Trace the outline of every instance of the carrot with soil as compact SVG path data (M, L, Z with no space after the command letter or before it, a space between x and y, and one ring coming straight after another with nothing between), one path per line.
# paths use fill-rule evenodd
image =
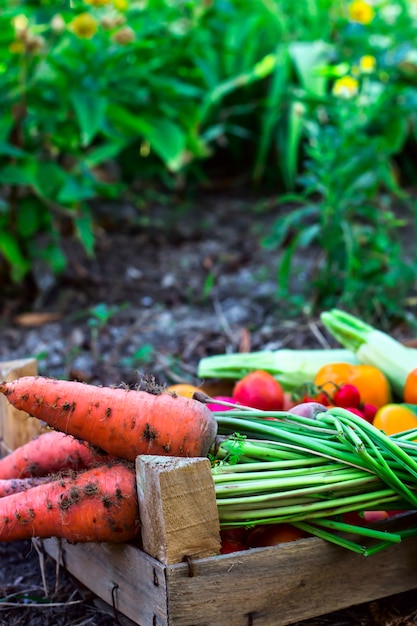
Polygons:
M67 469L77 470L90 468L105 463L111 460L108 454L83 441L77 439L70 435L54 430L43 433L34 439L14 450L0 460L0 479L24 478L29 477L42 476Z
M64 477L0 499L0 541L13 541L36 537L55 537L64 538L71 542L103 541L124 542L134 539L139 532L138 506L135 471L124 464L103 466L70 476Z
M93 386L78 382L52 379L39 376L27 376L8 382L0 383L0 393L4 394L13 406L43 420L55 429L74 436L101 448L110 454L133 461L138 454L148 454L178 456L206 456L214 442L217 431L217 423L211 411L203 404L194 399L163 393L156 394L145 391Z
M0 498L1 498L30 489L34 487L47 482L51 482L55 478L51 477L43 476L45 477L25 478L20 479L18 478L4 479L0 479Z

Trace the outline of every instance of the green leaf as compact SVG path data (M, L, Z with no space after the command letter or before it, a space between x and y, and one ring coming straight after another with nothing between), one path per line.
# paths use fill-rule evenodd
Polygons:
M67 264L67 260L62 250L56 241L52 241L40 252L40 256L46 261L53 271L57 274L61 273L66 268Z
M29 260L25 259L20 249L16 238L11 233L2 231L4 232L0 232L0 252L3 256L11 265L11 274L12 278L15 282L19 282L23 278L30 268Z
M271 232L260 242L262 246L267 249L276 249L280 247L290 232L292 228L302 231L304 220L317 217L317 214L319 210L316 205L308 205L303 207L293 210L285 216L278 219L271 228Z
M6 142L9 137L12 128L14 124L14 120L12 114L8 112L7 113L3 112L0 117L0 142Z
M57 199L59 203L66 204L72 204L94 198L97 194L93 184L90 180L85 178L81 180L79 180L73 176L68 175L65 182L58 195Z
M11 165L0 168L0 183L9 185L26 186L32 186L35 180L36 162L31 160L27 160L20 165Z
M84 160L85 165L90 168L98 165L104 162L117 156L121 152L128 142L129 141L115 141L113 142L104 144L94 149L88 154Z
M277 52L277 62L275 70L272 77L265 104L265 112L261 119L261 129L258 144L258 148L254 170L254 179L258 180L262 177L265 167L267 155L273 141L273 134L277 124L281 116L281 109L284 95L289 83L289 60L287 47L281 46Z
M176 172L180 170L186 161L185 144L186 136L179 126L168 120L164 119L157 120L152 128L152 131L148 134L147 138L151 146L163 160L167 166L172 172Z
M218 102L227 95L235 90L259 80L265 78L272 73L278 64L279 58L276 54L269 54L254 65L252 69L221 82L207 95L205 108L213 104Z
M327 42L318 40L313 42L291 42L289 50L299 77L301 84L308 93L321 97L326 94L327 77L322 75L319 70L327 61L331 47Z
M71 100L74 107L81 133L81 142L83 146L89 145L104 122L107 104L107 98L91 92L73 92L71 95Z
M282 134L278 135L278 139L282 152L286 157L281 163L281 168L286 187L288 189L294 189L298 169L299 153L300 144L302 137L304 122L305 110L303 104L297 101L292 103L290 109L286 127L286 132L284 136Z
M47 211L45 207L40 205L40 199L29 197L20 201L18 207L16 219L16 227L19 237L26 239L32 237L40 230L42 222L41 215L42 210Z
M77 235L88 255L91 258L94 254L94 246L95 242L93 222L92 216L90 212L84 211L82 215L78 217L76 217L74 221L76 229Z
M152 148L164 162L168 169L174 172L178 172L187 160L187 155L185 150L186 136L180 126L169 120L162 118L153 117L144 115L134 115L122 107L112 104L109 108L108 113L115 125L121 127L126 134L131 135L133 132L147 140Z
M4 156L16 158L21 158L27 156L28 156L26 152L21 149L14 146L4 141L0 141L0 154Z
M53 200L58 196L60 190L64 185L68 175L60 166L53 162L45 162L39 161L36 166L36 172L33 184L34 187L40 196Z

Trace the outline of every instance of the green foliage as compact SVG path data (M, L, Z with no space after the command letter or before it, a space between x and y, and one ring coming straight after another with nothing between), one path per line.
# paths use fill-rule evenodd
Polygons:
M267 245L277 248L290 240L281 260L278 281L281 296L292 296L291 268L296 250L319 246L321 253L304 293L294 302L329 305L355 300L359 306L401 308L395 288L401 275L402 299L413 281L399 242L398 229L407 223L398 219L392 198L401 198L407 180L394 180L397 162L412 181L415 173L413 154L416 148L417 106L416 3L403 0L310 0L303 2L284 0L27 0L0 1L0 254L13 280L19 283L30 270L34 259L45 259L56 273L65 269L66 260L59 241L69 224L89 255L94 255L95 214L93 200L119 197L135 180L157 180L174 187L179 180L199 181L204 173L204 163L226 153L228 161L249 175L255 184L272 183L277 190L296 191L303 206L291 212L271 233ZM117 163L118 178L107 175L111 163ZM208 277L203 296L213 288Z
M300 192L281 198L292 206L284 217L279 219L263 243L266 247L282 250L277 279L280 296L307 312L336 304L347 307L371 318L384 312L387 317L404 314L408 294L417 284L412 268L416 259L406 255L402 244L404 231L415 232L415 207L407 193L396 163L415 142L415 108L417 68L415 76L409 64L412 32L417 16L409 13L410 4L401 2L382 2L370 4L359 1L345 4L351 13L350 18L339 21L329 63L312 62L313 75L324 78L328 85L318 84L312 98L306 98L308 87L300 101L302 120L302 161L297 180ZM304 274L302 288L296 286L296 269ZM319 252L313 260L308 254L313 245ZM302 258L309 258L311 262L303 263ZM391 26L395 17L396 29Z

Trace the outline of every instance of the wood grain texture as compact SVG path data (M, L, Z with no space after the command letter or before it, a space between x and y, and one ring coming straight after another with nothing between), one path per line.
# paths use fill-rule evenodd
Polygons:
M119 611L140 626L281 626L286 626L296 621L313 617L372 600L417 588L417 538L412 538L371 557L363 557L316 538L309 538L295 542L267 548L260 548L232 554L193 560L190 564L183 563L165 566L133 546L104 544L68 544L64 540L62 556L58 554L59 544L57 539L44 540L47 553L64 563L71 573L107 603L112 606L112 590L117 584L116 603Z
M169 626L247 626L251 624L258 626L284 626L299 620L313 617L417 587L417 538L413 538L370 557L363 557L316 538L309 538L286 544L200 560L194 563L192 578L182 564L167 569L167 582L169 593Z
M184 458L141 455L136 460L138 495L143 550L166 565L181 562L185 557L196 558L220 554L220 528L213 481L209 460L205 458Z
M43 425L41 421L35 418L29 417L27 413L14 408L7 400L3 394L0 398L0 454L6 454L26 443L32 439L40 433ZM0 380L9 382L23 376L30 376L37 375L37 359L29 358L16 360L0 362Z
M102 543L70 544L55 538L42 541L44 550L94 593L108 604L140 626L165 626L169 623L168 616L165 566L132 545Z

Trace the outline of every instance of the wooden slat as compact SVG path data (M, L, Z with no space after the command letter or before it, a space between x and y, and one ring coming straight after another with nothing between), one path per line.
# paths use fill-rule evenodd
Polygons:
M0 397L0 455L6 454L26 443L32 439L40 433L42 428L42 422L35 418L30 417L24 412L14 408L2 394ZM23 376L31 376L37 374L37 363L36 359L30 358L0 362L0 380L9 382Z
M417 538L412 538L370 557L363 557L316 538L309 538L278 546L255 549L233 554L194 560L190 565L184 563L166 566L132 546L120 546L109 544L81 544L71 545L64 542L63 562L71 573L107 603L112 606L112 589L118 584L116 599L119 611L141 626L246 626L250 624L257 626L285 626L298 620L310 618L361 603L417 588ZM47 553L58 559L58 540L51 539L44 542Z
M168 622L165 566L132 545L101 543L71 544L54 538L42 540L45 551L68 570L76 578L110 606L115 605L117 610L140 626L166 626Z
M168 580L170 626L247 626L251 624L258 626L283 626L302 619L310 618L361 603L417 588L417 538L408 539L403 542L370 557L364 557L315 538L309 538L286 544L200 560L193 564L193 577L184 564L170 566L167 570Z

